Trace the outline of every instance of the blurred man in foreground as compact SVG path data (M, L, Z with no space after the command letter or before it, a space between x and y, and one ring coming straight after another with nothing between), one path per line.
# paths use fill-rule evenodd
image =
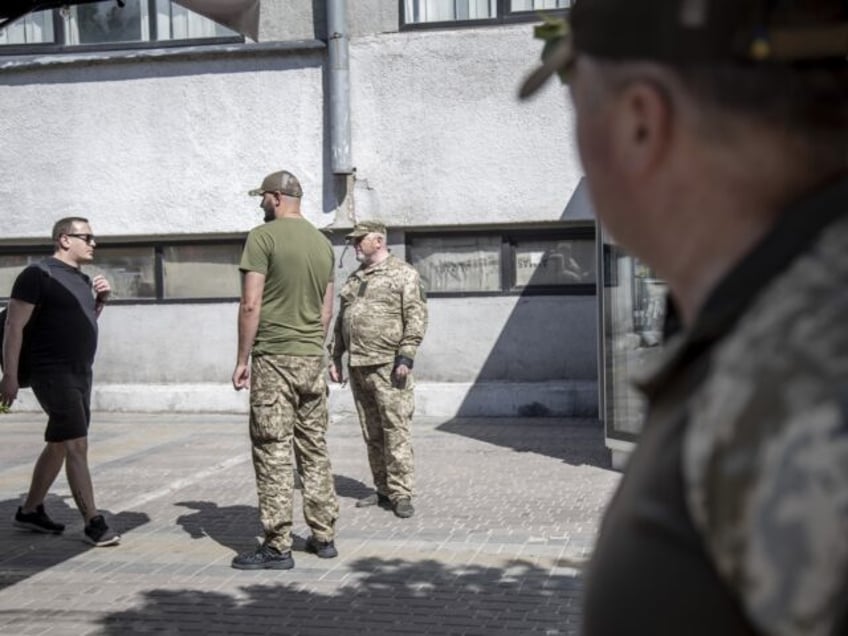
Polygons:
M584 621L586 634L663 634L732 634L831 635L848 633L848 241L848 3L838 0L766 2L747 0L575 0L567 24L550 23L536 32L548 39L542 67L529 77L521 93L528 96L553 72L568 81L577 117L577 142L598 217L617 242L655 269L669 284L678 331L669 335L662 365L640 385L650 404L644 432L606 516L587 576Z

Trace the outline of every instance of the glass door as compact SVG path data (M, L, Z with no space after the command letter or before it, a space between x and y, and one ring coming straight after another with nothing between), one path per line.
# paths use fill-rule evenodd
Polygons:
M604 421L606 446L612 451L613 467L622 469L642 430L645 411L645 401L632 385L634 375L642 373L658 358L661 348L667 286L643 263L626 253L600 228L598 232L598 290L600 326L599 375L600 415Z

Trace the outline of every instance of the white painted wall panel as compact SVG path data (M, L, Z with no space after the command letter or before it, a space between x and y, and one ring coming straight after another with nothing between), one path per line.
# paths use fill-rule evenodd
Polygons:
M380 217L398 225L438 225L559 220L582 175L574 152L572 119L564 88L552 82L533 101L518 102L516 95L521 80L537 61L541 45L532 39L530 24L497 28L438 31L415 31L360 38L351 44L351 70L354 162L357 168L357 210L361 217Z
M306 209L315 223L324 224L322 207L324 126L321 55L227 59L210 58L202 62L155 60L150 62L55 68L0 75L0 139L4 140L0 161L0 194L7 222L5 238L47 236L54 219L69 214L87 215L99 236L217 233L245 231L262 219L255 200L245 196L248 189L256 187L264 175L285 165L303 179Z

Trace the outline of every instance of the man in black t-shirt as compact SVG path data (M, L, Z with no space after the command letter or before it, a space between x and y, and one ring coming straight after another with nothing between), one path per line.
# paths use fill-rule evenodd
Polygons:
M46 445L35 465L27 497L13 519L14 526L39 532L61 534L65 525L52 521L45 511L43 503L49 489L64 464L68 481L76 504L85 521L84 539L95 546L116 545L121 538L107 524L96 508L87 457L92 371L98 336L97 319L111 292L109 282L101 274L91 279L79 270L81 265L92 261L96 241L87 220L78 216L60 219L54 226L52 236L55 246L54 256L27 268L17 277L12 290L2 348L4 373L0 382L0 403L8 406L16 399L19 388L18 372L24 327L29 324L29 351L32 390L48 417L45 439Z

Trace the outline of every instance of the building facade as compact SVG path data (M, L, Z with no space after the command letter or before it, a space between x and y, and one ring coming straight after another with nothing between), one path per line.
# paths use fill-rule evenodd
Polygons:
M98 238L97 261L90 271L106 273L115 288L115 300L102 316L93 407L106 410L246 411L246 395L234 393L229 381L235 359L239 253L245 233L262 220L257 200L246 195L271 170L290 169L304 184L304 215L327 233L336 248L339 281L356 266L352 250L344 251L344 235L356 220L379 219L387 223L392 251L417 267L428 289L431 325L416 362L418 413L429 415L598 415L598 297L594 218L581 184L569 104L563 88L552 84L527 103L517 101L517 87L541 51L531 32L540 8L567 9L564 0L443 0L261 1L258 43L205 21L165 0L127 0L123 9L112 2L94 3L19 21L0 36L0 124L2 179L0 183L0 299L8 296L13 279L25 264L50 253L49 232L55 219L74 214L89 218ZM332 404L336 413L352 409L348 388L333 387ZM38 408L30 394L23 394L19 408Z

